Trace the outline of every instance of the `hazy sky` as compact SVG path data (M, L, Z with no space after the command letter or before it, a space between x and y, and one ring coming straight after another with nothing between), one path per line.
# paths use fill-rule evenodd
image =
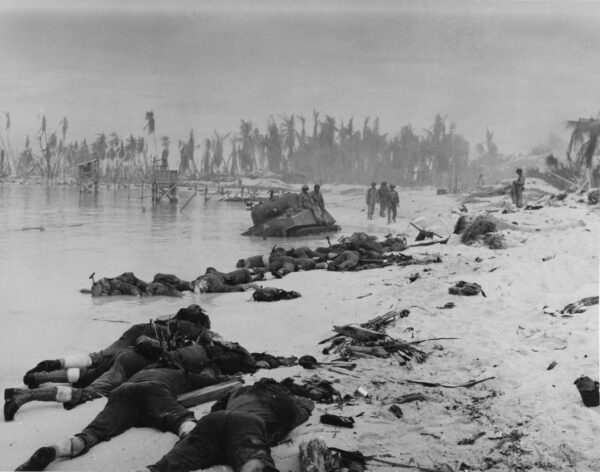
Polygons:
M600 2L500 1L453 2L319 0L315 1L183 1L0 0L0 110L11 112L13 142L20 148L24 137L38 130L40 109L46 114L49 130L58 130L63 115L70 119L68 138L93 140L98 132L143 135L145 111L154 110L157 135L169 135L173 142L186 137L192 127L197 137L237 130L241 119L250 119L264 131L269 115L300 113L310 119L312 110L361 123L365 116L379 116L382 130L394 134L408 122L417 130L430 127L437 112L448 117L473 145L484 140L486 126L492 129L502 152L525 151L547 138L550 132L563 133L565 120L598 115L600 105Z

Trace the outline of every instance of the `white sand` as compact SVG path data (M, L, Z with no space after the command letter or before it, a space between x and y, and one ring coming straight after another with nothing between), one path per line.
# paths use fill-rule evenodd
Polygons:
M440 254L444 262L425 266L391 267L352 273L318 271L294 273L280 280L269 280L264 284L300 291L302 298L268 304L248 302L250 293L210 296L209 312L215 330L249 348L281 355L311 354L326 361L317 342L332 334L331 325L362 322L393 309L410 309L410 314L388 330L391 335L408 341L447 336L459 339L423 343L419 346L430 354L425 363L400 366L391 359L361 359L351 376L323 370L315 372L335 382L342 394L352 393L361 384L372 394L370 400L359 399L340 410L333 406L319 405L310 420L291 434L292 442L273 448L273 455L281 471L297 470L298 442L319 435L328 444L393 461L431 466L447 463L454 471L463 462L478 470L508 470L597 470L600 457L597 441L600 430L600 408L585 408L573 383L581 373L598 379L598 305L571 317L552 316L543 312L560 308L583 297L597 295L600 221L598 208L575 202L579 196L570 195L564 202L538 210L493 215L526 230L503 230L510 247L503 250L463 246L453 237L449 244L410 249L407 254ZM435 196L435 189L400 190L399 222L388 226L383 218L366 221L363 187L324 185L323 190L328 207L348 235L355 230L382 236L389 232L407 234L412 241L417 232L408 223L417 219L419 225L443 235L449 235L457 218L458 200L451 196ZM0 422L0 470L10 470L25 460L37 448L80 431L106 403L102 399L68 411L49 403L30 403L21 409L12 423ZM81 470L124 471L153 463L176 442L175 436L146 429L135 429L96 447L82 458L55 462L47 470ZM448 288L460 280L480 283L487 296L465 297L448 295ZM318 416L324 412L356 416L354 429L342 429L319 424ZM387 410L398 395L422 391L428 401L400 405L405 415L399 420ZM455 384L492 376L496 378L469 388L431 388L403 382L408 379ZM96 336L92 349L105 345L125 329L126 325L108 322ZM310 376L313 372L298 367L257 372L256 377ZM41 360L47 352L68 353L71 346L65 345L37 346L26 355ZM470 211L501 208L506 200L501 196L466 205ZM541 194L533 189L553 190L529 180L527 197L538 199ZM182 307L194 302L207 305L205 297L188 295L181 302ZM499 440L513 430L523 435L519 442ZM473 445L457 445L458 441L485 432ZM369 470L403 470L371 462ZM457 305L453 310L437 309L450 300ZM208 410L208 405L195 408L197 418ZM422 276L412 284L407 277L417 271ZM553 360L558 363L552 371L546 368ZM543 257L556 256L543 263Z

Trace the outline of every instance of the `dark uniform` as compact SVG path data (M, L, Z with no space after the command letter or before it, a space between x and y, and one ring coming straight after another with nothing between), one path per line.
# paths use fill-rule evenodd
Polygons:
M319 208L322 211L326 210L325 209L324 199L322 194L320 191L320 187L317 183L314 187L314 191L310 193L311 198L314 206Z
M396 222L397 209L399 202L399 197L397 192L395 189L395 185L391 185L388 194L388 224L392 222Z
M210 320L202 308L197 305L190 305L189 307L180 309L174 318L164 322L154 322L135 324L125 331L114 343L103 349L89 354L91 365L79 368L79 379L72 384L79 389L87 386L110 369L117 356L132 347L140 336L145 336L165 342L175 341L174 337L196 340L207 333L210 328ZM67 370L60 367L60 360L46 360L41 362L24 376L24 383L30 387L34 388L45 382L68 382Z
M208 360L206 350L200 346L192 346L179 350L180 354L173 365L142 370L134 375L126 382L112 391L105 407L90 424L74 437L82 447L69 452L70 457L77 457L86 453L97 444L121 434L132 427L152 427L164 432L179 433L179 429L184 422L194 420L194 414L182 406L177 400L178 395L206 386L214 384L224 379L212 370L204 368ZM44 447L37 450L28 461L15 470L42 470L57 458L54 448Z
M302 187L302 191L300 194L298 198L298 205L300 209L311 209L311 211L314 207L311 197L308 192L308 187L309 186L305 185Z
M517 169L518 177L516 181L513 181L511 194L513 202L520 209L523 205L523 192L524 188L525 180L522 169Z
M367 192L366 198L366 202L368 207L367 213L368 219L372 219L375 210L375 206L379 201L379 194L376 188L376 184L373 182Z
M191 433L155 464L148 467L152 472L184 472L208 468L220 464L228 464L237 472L250 460L259 461L263 471L277 471L270 453L270 446L276 445L294 428L308 419L314 406L312 401L292 395L288 389L269 379L262 379L251 386L245 386L222 398L212 407L211 413L201 418Z
M385 216L385 211L387 207L388 193L388 191L387 182L382 182L378 190L378 194L380 207L380 216L383 217Z

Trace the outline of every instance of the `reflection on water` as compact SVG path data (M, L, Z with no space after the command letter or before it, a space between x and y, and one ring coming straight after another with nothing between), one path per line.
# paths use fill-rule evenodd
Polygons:
M3 316L14 314L42 316L40 312L52 312L54 317L95 307L95 301L79 293L79 289L90 287L89 276L94 271L97 277L114 276L126 271L132 271L145 281L158 272L173 273L188 280L202 273L208 265L231 271L238 259L268 251L274 242L240 236L250 225L250 216L243 203L224 203L216 199L205 202L201 196L194 198L181 213L180 208L192 193L188 189L181 190L178 205L162 202L152 207L149 198L141 199L141 189L101 189L98 195L80 194L76 188L57 186L25 186L4 183L0 188L0 212L3 222L0 226L0 256L2 263L0 278L3 294L0 302ZM147 301L135 300L135 304L146 305Z
M0 320L6 329L0 330L0 344L4 352L26 354L15 361L12 357L0 356L0 378L18 378L27 364L37 359L27 359L27 345L35 345L52 355L60 354L52 350L52 345L77 351L102 347L121 332L126 323L137 322L162 314L173 313L182 306L197 302L211 311L219 296L186 293L183 298L153 297L113 297L94 299L78 290L91 287L90 277L115 276L130 270L147 282L158 272L171 273L189 281L204 272L208 265L224 271L233 270L238 259L269 252L274 244L315 246L324 242L324 237L282 240L241 237L241 233L251 225L251 218L243 203L224 203L215 198L207 202L199 195L180 211L191 194L189 190L181 190L178 205L162 202L153 207L148 197L141 199L141 189L100 189L98 195L80 194L77 188L58 186L23 186L12 184L0 184L0 259L2 266L0 273Z

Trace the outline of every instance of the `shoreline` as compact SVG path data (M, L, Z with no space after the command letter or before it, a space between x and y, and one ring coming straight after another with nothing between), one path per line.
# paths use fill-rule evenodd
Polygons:
M333 325L365 322L392 309L407 309L411 312L388 329L390 336L407 341L453 336L459 339L422 342L420 347L429 354L424 363L409 362L402 367L393 359L368 358L355 360L358 368L346 375L325 370L307 371L298 366L258 372L245 380L318 375L333 382L342 395L353 394L361 384L369 393L369 399L358 398L340 411L333 405L318 405L309 420L291 433L291 442L272 448L279 470L297 470L298 444L320 436L328 445L373 455L385 460L434 468L446 464L454 471L462 463L474 470L593 470L600 456L595 445L600 426L600 408L585 408L573 383L582 373L596 379L598 374L598 304L567 318L547 314L581 298L598 294L598 245L600 226L598 207L577 203L573 194L564 201L538 210L501 214L506 197L481 198L481 202L468 204L469 212L494 210L493 215L513 225L502 232L509 247L495 251L483 246L464 246L453 236L447 244L407 249L409 255L440 255L442 263L422 266L390 267L353 272L295 272L279 280L269 279L263 285L301 292L301 299L268 303L248 303L249 293L215 295L208 298L186 296L178 302L180 306L206 301L214 330L256 352L266 351L275 355L312 355L325 362L336 357L323 355L318 342L332 334ZM460 202L454 195L436 196L434 189L401 189L399 222L388 226L384 219L366 220L362 186L323 185L326 204L347 235L358 229L381 237L387 233L406 233L412 240L417 232L408 225L413 220L443 236L449 234L459 214L452 211ZM25 460L36 448L79 431L103 407L105 400L98 400L69 411L45 404L32 404L19 412L14 422L0 425L4 453L0 469L9 470ZM175 442L176 437L140 427L100 445L81 458L56 462L48 470L124 470L144 466L160 458ZM487 296L463 297L449 294L447 289L459 280L481 284ZM318 416L326 412L355 417L355 427L347 430L319 424ZM425 401L402 404L403 418L397 418L388 409L399 396L418 392L427 397ZM407 382L413 380L453 385L490 377L496 377L468 388L428 387ZM368 470L398 470L392 466L371 462ZM193 408L197 417L207 411L209 404ZM438 309L449 301L456 303L454 309ZM412 273L419 273L420 278L410 283ZM463 440L473 440L472 444L458 445ZM558 363L552 370L546 370L551 362ZM5 385L21 379L4 379ZM51 348L62 353L60 345Z

